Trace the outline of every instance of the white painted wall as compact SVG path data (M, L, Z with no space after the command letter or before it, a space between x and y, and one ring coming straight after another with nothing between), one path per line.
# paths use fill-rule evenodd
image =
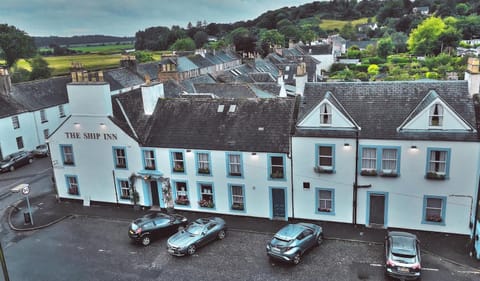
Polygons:
M320 70L322 70L329 71L334 62L334 58L333 54L328 54L326 55L311 55L311 56L319 61L320 61Z
M90 82L86 83L71 83L67 84L68 95L70 106L70 110L73 115L81 114L94 115L100 115L105 116L112 115L112 107L110 93L110 85L105 82Z
M458 142L365 140L360 140L360 145L389 146L401 146L400 176L396 178L358 176L358 185L367 185L371 184L372 188L359 188L358 193L357 223L362 224L367 224L367 192L373 192L388 193L388 206L386 226L402 228L464 234L470 234L470 211L472 207L472 201L475 197L478 179L478 157L471 157L480 153L479 143ZM352 222L352 200L354 176L355 151L354 140L337 139L293 138L292 144L295 202L295 217L330 221L347 222ZM431 180L425 179L427 160L427 150L430 147L451 149L450 176L448 180ZM443 196L447 197L446 208L445 225L422 224L424 195ZM317 174L313 171L315 152L315 144L335 144L336 148L335 166L336 174ZM330 188L335 189L335 216L315 214L315 187ZM311 185L310 190L303 190L303 181L309 181ZM343 145L344 141L353 145L349 151L345 151ZM417 150L410 149L412 145L417 146Z

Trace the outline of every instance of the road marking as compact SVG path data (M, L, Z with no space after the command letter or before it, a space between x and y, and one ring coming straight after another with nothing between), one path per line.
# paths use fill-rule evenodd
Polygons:
M384 267L384 265L380 264L373 263L371 264L370 265L370 266L375 267Z
M471 274L480 274L480 271L457 271L458 273Z
M439 270L440 269L432 268L422 268L422 271L434 271L438 272Z

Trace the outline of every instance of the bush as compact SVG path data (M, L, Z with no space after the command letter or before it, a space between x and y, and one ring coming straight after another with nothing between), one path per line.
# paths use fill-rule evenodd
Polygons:
M335 72L342 71L347 68L347 65L346 64L338 63L334 63L331 67L331 72Z
M369 59L369 64L383 64L387 61L385 59L378 57L372 57L370 58Z

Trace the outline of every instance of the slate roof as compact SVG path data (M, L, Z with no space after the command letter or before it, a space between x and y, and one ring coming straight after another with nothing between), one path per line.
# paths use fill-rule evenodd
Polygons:
M208 83L212 84L217 82L209 75L207 74L195 77L180 81L181 86L188 92L191 93L195 92L195 89L194 84L199 83Z
M196 65L186 57L178 57L177 60L177 71L179 72L183 72L190 71L195 69L199 69L200 68Z
M298 45L298 48L300 48L304 54L315 55L328 55L332 54L332 45L328 44L322 44L320 45L310 45L312 46L304 45Z
M256 88L262 90L262 91L270 94L276 96L278 96L280 92L281 86L276 83L253 83L255 84L251 84L252 89L253 88Z
M257 99L253 100L241 99L230 100L216 99L165 99L159 100L143 144L150 147L160 147L194 149L223 150L288 153L289 149L289 136L291 129L295 104L295 100L289 99ZM235 112L228 112L231 104L236 106ZM224 105L224 112L217 112L219 105Z
M127 68L119 68L115 69L104 71L104 80L110 84L110 90L113 91L120 89L127 88L139 85L144 83L143 77L140 76L136 73L132 71Z
M11 96L7 95L0 94L0 118L2 118L19 114L25 112L29 111L26 107L19 103L14 100Z
M214 65L213 63L202 56L198 54L197 55L189 57L190 61L191 61L200 68L204 68L209 67Z
M229 84L221 83L213 84L209 83L207 84L195 84L196 93L211 93L221 98L244 98L242 99L251 98L257 98L257 96L253 90L246 84Z
M68 98L66 86L71 80L71 76L61 76L52 78L32 81L13 84L12 87L11 97L18 103L22 104L28 111L35 111L59 105L68 103ZM12 114L16 114L13 111Z
M275 80L273 76L269 73L263 72L259 72L255 73L250 73L249 75L252 80L256 82L275 82Z
M151 80L155 80L158 78L159 64L158 62L151 62L147 63L142 63L137 65L137 72L143 77L148 74L151 79Z
M112 102L112 108L113 114L112 121L116 123L120 128L130 136L134 138L138 137L141 142L141 137L145 135L146 126L150 116L144 114L143 103L143 99L141 93L141 88L124 93L111 96ZM134 132L128 123L129 121L134 129ZM124 114L125 111L126 117Z
M403 131L397 132L397 129L422 102L427 95L433 90L458 114L468 123L476 129L476 124L474 103L468 93L468 86L467 81L396 81L392 82L360 82L356 83L342 82L314 83L307 83L304 92L304 97L300 106L298 120L301 120L323 100L329 91L361 128L359 138L380 139L421 140L470 141L479 141L479 137L476 132L428 131L409 132ZM297 129L295 136L336 137L354 137L354 131L334 129L317 129Z

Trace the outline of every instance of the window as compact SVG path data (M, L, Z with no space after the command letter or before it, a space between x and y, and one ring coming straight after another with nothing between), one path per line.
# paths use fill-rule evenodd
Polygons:
M63 105L59 105L58 107L59 113L59 117L65 117L64 105L63 107Z
M231 209L234 210L244 211L245 210L244 201L244 187L241 185L232 185L230 186L231 198Z
M145 150L143 151L145 168L147 170L154 170L156 169L154 151L152 150Z
M362 170L376 170L376 148L363 148L362 151Z
M19 149L23 149L24 147L23 138L21 137L17 137L16 140L17 148Z
M71 145L61 145L61 150L63 162L64 165L74 165L74 161L73 148Z
M174 187L175 185L175 189L176 195L175 204L180 205L188 205L190 204L188 194L187 183L185 182L175 182Z
M242 170L241 159L241 155L239 154L227 154L228 160L228 175L231 176L238 177L242 176Z
M114 154L115 168L119 168L123 169L127 168L127 165L126 152L125 148L114 148Z
M448 177L449 167L449 154L450 150L446 149L428 148L427 151L427 178L432 179L444 179Z
M204 152L201 152L197 153L197 160L198 170L198 174L210 175L211 174L209 160L209 154Z
M43 131L44 139L47 140L49 135L49 129L44 129Z
M13 116L12 119L13 129L16 129L20 128L19 120L18 116Z
M317 188L316 192L317 198L317 213L320 213L333 214L334 210L334 190L332 189L323 189Z
M438 104L434 104L430 109L429 120L429 126L435 127L439 127L442 126L443 122L443 109L442 105Z
M445 224L445 217L446 201L446 197L434 196L424 196L424 215L423 222L426 223L441 224Z
M66 180L68 192L68 194L73 195L79 195L79 190L78 181L76 176L66 176Z
M321 173L326 173L333 172L334 164L334 145L317 145L316 151L317 155L317 160L316 167L315 171Z
M129 181L127 180L119 180L118 183L118 185L120 189L120 198L123 199L130 199L130 188Z
M280 156L270 156L270 178L273 179L284 179L284 157Z
M397 170L397 149L383 149L382 152L382 171L385 172L389 173L396 172Z
M328 103L323 103L320 107L320 124L325 125L331 125L332 121L332 118L331 105L327 104Z
M183 152L172 152L173 164L173 172L182 173L185 171L184 163L184 159Z
M44 109L43 109L41 110L40 111L40 115L41 123L49 122L48 121L46 115L46 113Z
M200 191L200 200L198 203L200 207L207 208L214 208L214 201L213 186L210 184L201 184L199 185Z

